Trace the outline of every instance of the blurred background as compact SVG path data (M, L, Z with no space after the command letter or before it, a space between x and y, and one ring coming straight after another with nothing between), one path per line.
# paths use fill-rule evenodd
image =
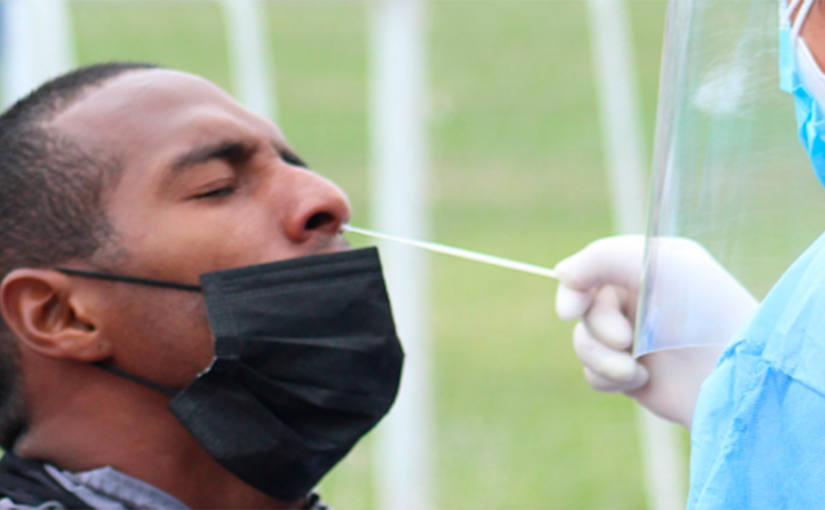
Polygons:
M438 0L425 3L426 50L429 94L430 174L427 192L431 214L431 240L550 267L597 238L613 233L586 4L581 0ZM433 414L430 473L434 506L451 509L508 508L643 508L647 506L635 405L626 397L594 393L585 383L572 348L572 325L560 322L553 311L556 284L552 280L433 255L430 293ZM278 122L297 152L316 171L338 183L350 195L354 208L353 225L369 226L369 2L280 0L265 3L268 48L277 86ZM224 13L216 1L82 0L67 3L77 65L118 60L149 61L202 76L232 91ZM638 77L646 157L651 149L666 4L665 0L629 0L627 4ZM375 439L369 436L322 484L323 498L338 510L376 507Z

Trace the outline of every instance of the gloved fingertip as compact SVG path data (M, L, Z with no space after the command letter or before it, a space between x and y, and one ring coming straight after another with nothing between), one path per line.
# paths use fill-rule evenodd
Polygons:
M601 315L590 322L600 340L610 347L617 350L624 351L631 347L633 338L633 332L626 318L619 315Z
M574 255L565 259L558 263L556 265L553 269L557 277L562 284L568 287L578 287L579 271L577 268L580 264L577 262L578 257Z
M604 377L588 367L584 367L583 371L585 380L595 390L603 392L615 392L620 391L621 384L619 384L614 380Z
M592 292L581 292L568 288L563 285L560 285L557 292L556 303L556 310L557 314L562 320L567 321L582 317L589 308L593 300L593 296Z
M561 274L567 275L567 272L569 272L569 267L571 264L571 259L574 257L569 257L564 259L556 264L554 270L558 275L561 270Z
M649 373L646 367L640 363L636 363L635 366L636 374L634 378L637 384L636 388L640 388L645 385L646 385L649 380Z
M604 376L617 381L625 382L633 380L637 375L637 368L638 364L631 357L611 357L602 361L600 371Z

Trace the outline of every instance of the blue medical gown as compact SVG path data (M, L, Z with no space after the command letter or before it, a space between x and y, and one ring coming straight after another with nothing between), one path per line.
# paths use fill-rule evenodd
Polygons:
M773 288L752 317L742 328L724 352L716 368L702 386L693 420L689 509L792 509L825 508L825 234L794 263Z

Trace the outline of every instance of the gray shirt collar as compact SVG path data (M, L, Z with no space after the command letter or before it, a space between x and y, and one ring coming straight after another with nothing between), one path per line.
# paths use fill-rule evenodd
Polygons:
M153 509L176 510L189 510L186 505L167 493L147 483L120 472L109 466L76 473L68 471L63 471L45 463L44 467L51 477L66 489L85 502L92 508L106 510Z
M45 463L44 468L51 477L63 487L94 509L105 510L157 509L168 510L190 510L187 506L179 500L165 492L147 483L120 472L109 466L81 472L64 471ZM311 493L306 510L332 510L323 503L317 493ZM10 501L11 507L3 506L4 501L0 501L0 510L7 508L23 508Z

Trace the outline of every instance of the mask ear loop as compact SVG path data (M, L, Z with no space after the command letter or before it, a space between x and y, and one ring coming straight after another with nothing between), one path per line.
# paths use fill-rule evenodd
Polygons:
M55 270L66 275L97 279L106 281L121 282L167 288L186 291L201 292L202 288L200 286L142 278L130 276L79 270L66 268L55 268ZM172 396L176 396L179 391L175 389L164 386L134 375L102 362L92 364L102 369L126 379L166 394Z
M107 364L103 362L94 363L92 364L113 374L144 386L174 397L181 391L155 383L146 379L139 377Z
M793 22L792 29L790 34L792 43L795 47L802 27L812 7L815 0L804 0L796 17ZM792 14L794 9L799 2L799 0L795 0L789 5L787 13L788 19Z
M803 0L792 0L786 4L784 0L780 0L782 21L784 23L785 21L789 27L791 24L791 17L794 11L801 2Z
M76 276L109 281L129 283L150 286L195 292L202 292L202 286L181 283L157 280L131 276L73 269L59 267L53 270L71 276Z

